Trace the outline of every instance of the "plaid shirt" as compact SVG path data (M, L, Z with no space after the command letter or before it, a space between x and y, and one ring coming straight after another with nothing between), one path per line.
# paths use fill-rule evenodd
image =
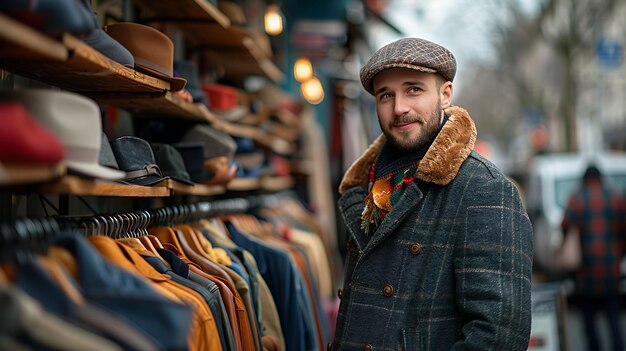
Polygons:
M620 261L624 254L624 236L626 232L626 201L620 194L612 191L604 186L598 181L592 181L570 197L562 223L562 228L565 234L571 226L577 227L580 234L582 257L582 266L577 273L577 288L580 293L591 295L604 295L618 292L620 273Z

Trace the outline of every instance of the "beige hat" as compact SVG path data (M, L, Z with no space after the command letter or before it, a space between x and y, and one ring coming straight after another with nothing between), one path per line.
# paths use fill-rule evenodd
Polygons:
M67 168L80 174L96 178L115 180L124 178L126 173L102 166L98 162L101 144L102 131L100 110L95 102L78 94L60 91L34 89L36 90L27 90L5 91L0 94L0 101L19 101L41 125L54 134L64 144Z

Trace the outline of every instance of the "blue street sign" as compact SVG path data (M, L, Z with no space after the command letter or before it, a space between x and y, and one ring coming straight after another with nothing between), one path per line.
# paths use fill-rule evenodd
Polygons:
M597 47L597 51L598 61L601 68L608 69L613 69L617 68L621 65L622 59L622 46L617 40L605 38L599 40Z

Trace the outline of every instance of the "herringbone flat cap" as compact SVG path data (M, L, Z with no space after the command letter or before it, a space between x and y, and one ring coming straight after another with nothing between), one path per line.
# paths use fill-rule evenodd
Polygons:
M383 70L396 67L403 68L407 68L430 73L438 73L446 80L453 81L456 71L456 61L452 53L445 48L435 43L419 38L403 38L387 45L377 50L364 66L361 68L360 75L361 82L366 91L373 95L373 78Z

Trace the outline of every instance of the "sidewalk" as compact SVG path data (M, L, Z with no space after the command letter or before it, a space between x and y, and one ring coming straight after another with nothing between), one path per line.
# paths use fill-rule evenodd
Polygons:
M568 351L586 351L586 337L582 313L576 306L568 306L566 321L566 335ZM610 343L609 327L605 316L603 313L599 313L596 318L596 323L598 335L603 349L597 351L612 351ZM622 335L626 340L626 311L622 307L621 318Z

